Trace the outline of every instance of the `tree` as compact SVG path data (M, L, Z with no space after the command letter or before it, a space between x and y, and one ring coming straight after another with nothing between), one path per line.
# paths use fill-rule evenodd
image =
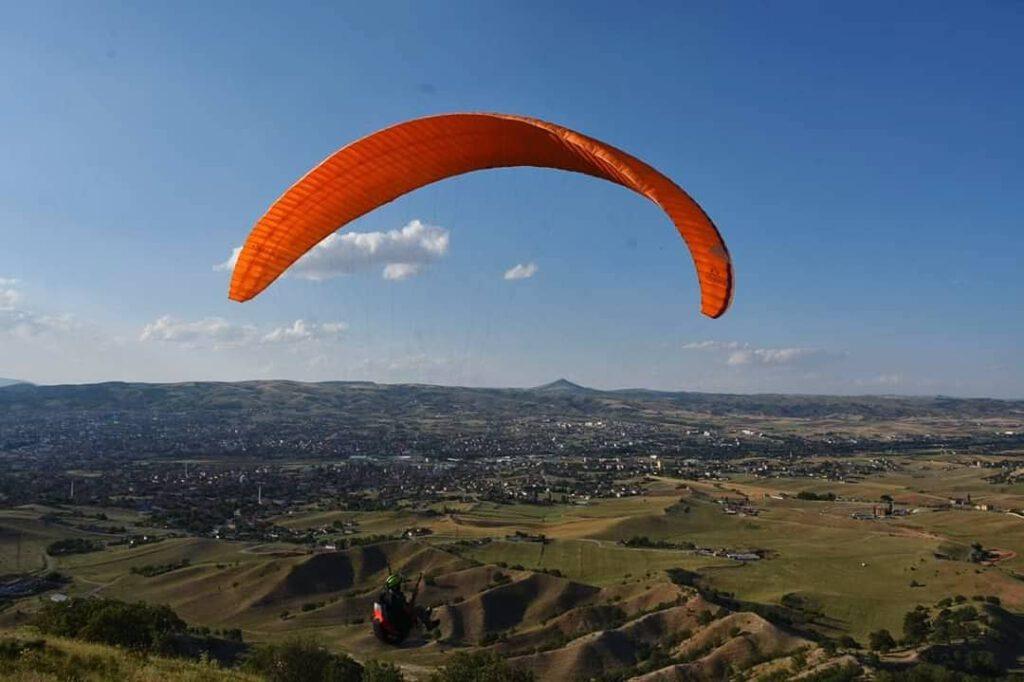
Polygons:
M930 636L931 642L949 644L953 636L955 629L951 622L948 618L939 618L934 622Z
M460 652L453 655L447 664L441 668L430 677L430 682L532 682L535 678L531 672L514 668L507 663L503 658L494 653L484 652L468 653Z
M881 629L869 634L869 647L875 651L886 652L895 647L896 643L890 632L886 629Z
M931 627L927 610L916 609L907 613L904 618L903 627L904 638L912 644L917 644L926 640L931 630Z

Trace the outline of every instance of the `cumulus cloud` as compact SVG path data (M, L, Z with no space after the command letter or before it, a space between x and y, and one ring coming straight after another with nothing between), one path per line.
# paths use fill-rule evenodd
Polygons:
M0 278L0 334L25 341L38 340L44 338L52 338L74 331L80 326L72 315L52 315L44 314L28 309L21 305L23 298L22 293L19 289L20 283L17 279Z
M194 321L182 321L166 315L149 324L145 325L139 337L140 341L172 343L192 347L206 346L211 345L215 347L229 347L241 345L250 341L256 333L255 328L249 325L239 325L218 317L209 317Z
M450 244L450 232L444 228L413 220L402 228L383 232L364 232L344 231L331 234L296 262L288 271L288 275L309 280L320 281L381 267L382 276L389 280L402 280L419 274L425 267L446 255ZM241 250L238 246L226 261L213 267L215 270L228 271L233 270Z
M707 340L708 341L689 342L682 345L682 350L728 350L741 348L743 344L733 341L727 342Z
M407 279L416 275L421 271L421 265L412 263L389 263L384 267L383 274L384 279L397 281Z
M337 338L347 329L347 325L339 322L329 323L308 323L300 318L288 326L273 329L261 337L261 342L274 344L281 343L293 343Z
M0 288L0 310L13 310L21 300L21 294L17 289L11 288Z
M682 350L693 351L715 352L723 357L725 364L736 367L741 366L779 366L794 365L813 358L821 358L831 354L820 348L796 347L756 347L748 343L733 341L708 341L689 342L682 345Z
M144 327L138 340L145 342L161 342L193 348L205 347L223 349L262 344L275 345L337 339L348 327L342 322L314 323L299 319L285 326L262 330L253 325L233 323L218 317L210 317L192 321L179 320L165 315Z
M539 268L534 262L524 264L520 263L507 270L504 274L504 280L519 280L531 278L538 272Z
M213 271L223 271L232 272L237 262L240 254L242 250L241 246L232 249L232 252L226 260L213 266Z
M786 365L795 363L814 356L819 356L824 353L820 349L793 347L791 348L753 348L736 350L728 355L727 364L734 366L741 365Z
M0 309L0 335L8 336L25 341L33 341L45 338L55 338L76 331L80 326L71 315L43 315L31 311L11 309Z

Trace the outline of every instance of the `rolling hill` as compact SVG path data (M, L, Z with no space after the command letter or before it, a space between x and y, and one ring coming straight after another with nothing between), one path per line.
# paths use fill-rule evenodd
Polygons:
M359 658L389 658L410 666L432 666L444 661L450 652L470 648L490 650L537 675L537 679L583 679L618 670L625 676L665 669L665 675L676 675L675 666L685 666L686 680L718 680L725 669L739 670L816 645L749 612L729 610L702 597L693 589L672 583L663 573L601 588L541 572L478 563L438 547L400 540L335 552L300 554L289 552L251 553L199 539L178 539L138 551L119 550L80 557L70 569L88 590L100 583L103 596L168 604L188 622L211 627L242 626L248 642L312 633ZM430 607L439 624L435 632L413 637L401 648L386 647L372 638L366 619L387 570L426 575L418 603ZM163 561L176 556L193 557L192 564L154 577L123 573L126 563ZM120 562L123 577L104 582Z

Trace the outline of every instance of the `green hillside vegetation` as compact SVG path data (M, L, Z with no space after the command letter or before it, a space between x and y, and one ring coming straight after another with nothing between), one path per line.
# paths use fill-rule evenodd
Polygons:
M166 680L177 682L256 682L264 678L234 670L224 669L212 663L157 656L140 656L125 649L73 639L51 636L40 637L32 632L23 630L15 633L0 633L0 679L12 682L63 682L70 680L85 682L162 682Z

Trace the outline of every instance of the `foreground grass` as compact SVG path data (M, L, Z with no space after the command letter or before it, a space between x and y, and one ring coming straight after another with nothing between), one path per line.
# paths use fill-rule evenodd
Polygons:
M262 678L219 668L216 664L138 655L113 647L50 636L40 637L26 631L0 631L0 680L19 682L43 682L73 680L84 682L126 681L131 682L157 682L168 680L179 682L256 682Z

